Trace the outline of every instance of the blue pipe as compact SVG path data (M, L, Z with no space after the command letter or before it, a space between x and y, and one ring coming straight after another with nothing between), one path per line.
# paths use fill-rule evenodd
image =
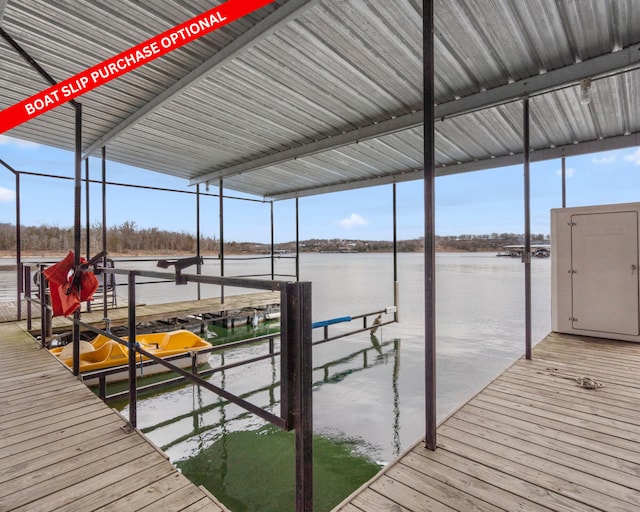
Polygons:
M332 319L320 321L312 323L312 327L313 329L321 327L324 327L333 324L345 322L349 322L353 319L352 318L351 316L347 316L343 317L340 317Z

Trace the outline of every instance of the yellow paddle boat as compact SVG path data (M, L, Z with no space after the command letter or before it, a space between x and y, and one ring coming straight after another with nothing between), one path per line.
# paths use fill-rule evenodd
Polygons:
M208 360L209 352L199 353L205 349L212 348L211 344L190 331L186 330L178 330L169 332L142 334L136 336L136 341L143 350L158 357L165 357L197 351L197 365L205 364ZM128 365L129 348L103 335L98 335L92 342L80 341L80 361L79 368L81 373ZM49 351L68 367L73 368L73 347L71 343L63 347L55 347ZM145 366L142 373L146 376L158 373L169 371L163 364L156 364ZM114 382L128 379L128 370L123 368L123 371L107 376L107 382ZM183 368L191 366L191 357L185 357L171 361L175 365ZM88 385L97 384L97 378L84 381ZM137 360L150 360L147 356L137 356Z

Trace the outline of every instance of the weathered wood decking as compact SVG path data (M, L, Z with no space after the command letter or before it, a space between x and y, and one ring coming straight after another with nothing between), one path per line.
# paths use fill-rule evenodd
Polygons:
M534 348L532 361L520 360L439 426L436 452L431 452L420 442L397 460L335 510L343 512L376 511L583 511L640 511L640 344L556 334L552 333ZM582 389L573 379L580 376L590 376L606 386L596 390Z
M65 368L37 345L32 337L17 323L0 324L0 511L125 511L226 511L209 493L189 482L140 432L128 430L121 416L102 402Z

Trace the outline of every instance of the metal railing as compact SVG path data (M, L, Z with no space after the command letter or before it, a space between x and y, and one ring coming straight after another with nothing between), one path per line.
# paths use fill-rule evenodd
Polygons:
M156 364L161 364L185 379L222 397L284 430L295 432L296 498L295 511L302 512L313 509L312 452L312 347L311 324L311 283L276 281L184 274L180 276L181 282L188 282L280 292L281 323L280 370L280 414L276 415L259 407L245 399L209 382L195 371L188 371L176 365L170 360L161 358L142 349L136 342L136 279L140 277L174 282L177 275L166 272L129 270L100 267L100 272L126 275L128 286L128 340L124 340L108 332L74 318L75 332L79 332L79 327L96 332L128 347L129 351L128 371L129 375L129 422L134 429L137 425L137 355L141 354ZM39 303L41 308L41 343L45 348L47 336L47 308L45 295L46 285L42 272L43 266L39 267L41 278L39 285L40 299L34 299L30 294L31 269L30 265L23 265L24 289L28 307L28 324L31 324L31 303ZM73 347L73 374L79 377L80 343L79 336L74 334Z

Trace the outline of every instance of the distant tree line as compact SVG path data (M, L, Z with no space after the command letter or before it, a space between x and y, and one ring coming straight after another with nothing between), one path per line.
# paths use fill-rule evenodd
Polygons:
M109 253L120 254L160 254L171 253L196 254L196 236L190 233L169 231L156 228L138 228L133 221L127 221L119 225L107 228L107 247ZM40 226L22 226L21 231L22 251L54 254L66 252L73 247L73 228L45 225ZM492 233L483 235L436 236L436 249L444 251L488 251L497 250L506 245L524 244L523 234L503 233ZM299 242L301 252L389 252L393 250L393 243L389 241L334 239L311 239ZM225 241L224 248L226 254L267 254L271 252L270 244L247 242ZM16 230L14 225L7 223L0 223L0 251L16 251ZM200 244L202 255L218 255L220 251L220 242L214 237L201 237ZM397 249L401 252L421 252L424 248L424 238L397 241ZM95 224L89 229L91 253L94 254L102 248L101 224ZM274 244L274 250L295 252L296 248L296 241ZM548 235L536 234L532 236L532 243L549 243ZM81 238L84 255L86 252L86 232L83 227Z
M474 235L470 234L451 236L436 236L436 247L444 251L480 251L497 250L506 245L520 245L524 244L525 239L523 234L505 233L490 233L492 234ZM549 244L549 236L542 234L531 234L531 244Z
M196 236L189 233L161 230L157 228L137 228L134 221L126 221L120 225L107 228L107 242L108 252L125 254L146 253L196 253ZM21 226L21 247L24 252L45 252L58 253L67 251L74 246L73 228L45 225L40 226ZM16 230L15 225L0 222L0 250L16 250ZM91 252L98 252L102 246L102 233L100 224L92 225L89 231ZM200 243L202 252L213 253L219 251L219 243L215 238L201 237ZM86 252L86 230L83 227L81 237L83 252Z

